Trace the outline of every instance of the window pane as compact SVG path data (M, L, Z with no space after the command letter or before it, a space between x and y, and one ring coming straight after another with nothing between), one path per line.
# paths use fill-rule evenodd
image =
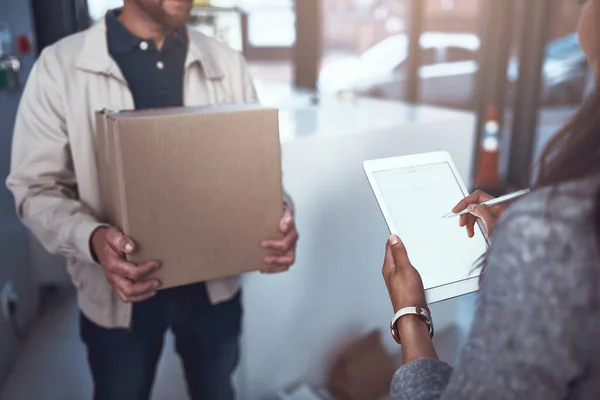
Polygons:
M407 57L406 18L408 9L406 0L323 0L324 14L324 52L319 81L319 90L324 93L335 94L351 93L358 96L372 96L399 99L403 96L402 82L397 79L397 75L402 75L403 65Z
M471 61L475 61L477 52L470 49L455 46L451 46L446 49L446 56L445 61L448 62Z
M295 41L295 15L293 9L289 8L282 8L280 9L271 9L255 10L249 14L248 22L249 26L249 41L251 45L259 47L289 47L294 45Z
M424 30L421 40L421 46L435 49L436 58L431 62L424 62L420 71L420 102L427 104L456 108L471 109L474 105L478 69L477 54L480 48L479 26L483 2L479 0L456 0L452 1L436 0L427 0L425 11Z
M546 48L546 57L543 64L542 81L540 96L540 108L535 155L535 159L539 156L543 148L552 136L571 118L582 102L593 80L592 74L582 49L579 44L577 32L579 15L581 11L581 7L578 2L554 1L554 6L551 11L550 22L550 31Z
M91 18L96 21L102 18L105 14L107 10L120 7L123 5L123 0L88 0L88 5Z

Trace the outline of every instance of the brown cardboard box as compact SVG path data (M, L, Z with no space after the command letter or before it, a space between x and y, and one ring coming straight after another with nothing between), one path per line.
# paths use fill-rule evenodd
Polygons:
M278 222L282 215L282 188L281 159L277 110L254 105L222 106L147 110L141 111L101 112L97 114L97 155L101 196L105 221L120 228L136 242L137 250L129 259L135 263L156 259L162 262L162 267L155 275L165 288L235 275L264 267L262 260L266 252L259 247L263 239L280 237Z
M389 393L391 381L396 370L394 360L386 351L382 343L380 331L373 331L364 337L351 343L345 347L336 360L330 372L328 387L337 400L378 400Z

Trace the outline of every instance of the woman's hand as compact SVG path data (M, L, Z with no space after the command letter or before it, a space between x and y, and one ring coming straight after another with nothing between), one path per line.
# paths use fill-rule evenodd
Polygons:
M509 204L502 204L491 207L480 204L486 201L493 199L494 197L482 191L478 190L473 193L462 200L452 209L452 212L458 213L466 209L471 213L460 216L459 226L466 227L468 236L471 238L475 235L475 224L479 218L484 222L487 232L487 236L489 239L499 217L507 208Z
M418 271L410 263L406 249L403 243L396 235L391 235L386 246L386 251L383 268L383 274L393 307L395 312L404 307L419 306L428 309L426 302L424 289L422 280Z
M429 310L426 303L424 287L420 275L410 262L405 246L395 234L389 238L386 248L386 252L383 269L383 274L395 312L404 307L419 306ZM429 327L420 316L412 315L405 315L399 319L396 326L402 343L402 355L404 364L424 358L437 359L438 357L429 334Z

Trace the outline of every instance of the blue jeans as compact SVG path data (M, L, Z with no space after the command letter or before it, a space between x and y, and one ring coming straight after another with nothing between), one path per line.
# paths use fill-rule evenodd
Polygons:
M240 294L230 301L214 306L210 304L204 283L163 290L149 300L134 305L131 329L106 329L98 326L81 314L80 329L81 337L87 348L88 359L94 383L94 400L149 400L156 369L162 349L165 332L170 328L174 334L176 350L181 358L185 373L189 394L193 400L234 400L235 394L230 377L238 364L242 311Z

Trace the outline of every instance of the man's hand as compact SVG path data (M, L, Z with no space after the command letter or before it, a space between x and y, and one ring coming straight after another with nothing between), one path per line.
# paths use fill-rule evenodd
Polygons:
M265 256L264 263L271 267L261 270L262 273L278 273L286 271L294 264L295 260L296 246L299 236L295 226L294 216L287 204L284 208L284 214L279 225L280 232L284 235L284 239L266 240L261 243L261 246L266 249L275 250L274 254Z
M124 235L119 229L103 227L98 229L92 234L91 243L93 249L100 263L104 268L105 274L107 279L123 302L130 303L141 302L155 295L161 283L157 280L143 280L146 276L160 268L160 264L156 261L152 261L139 265L132 264L125 260L125 255L133 252L135 248L133 241Z

